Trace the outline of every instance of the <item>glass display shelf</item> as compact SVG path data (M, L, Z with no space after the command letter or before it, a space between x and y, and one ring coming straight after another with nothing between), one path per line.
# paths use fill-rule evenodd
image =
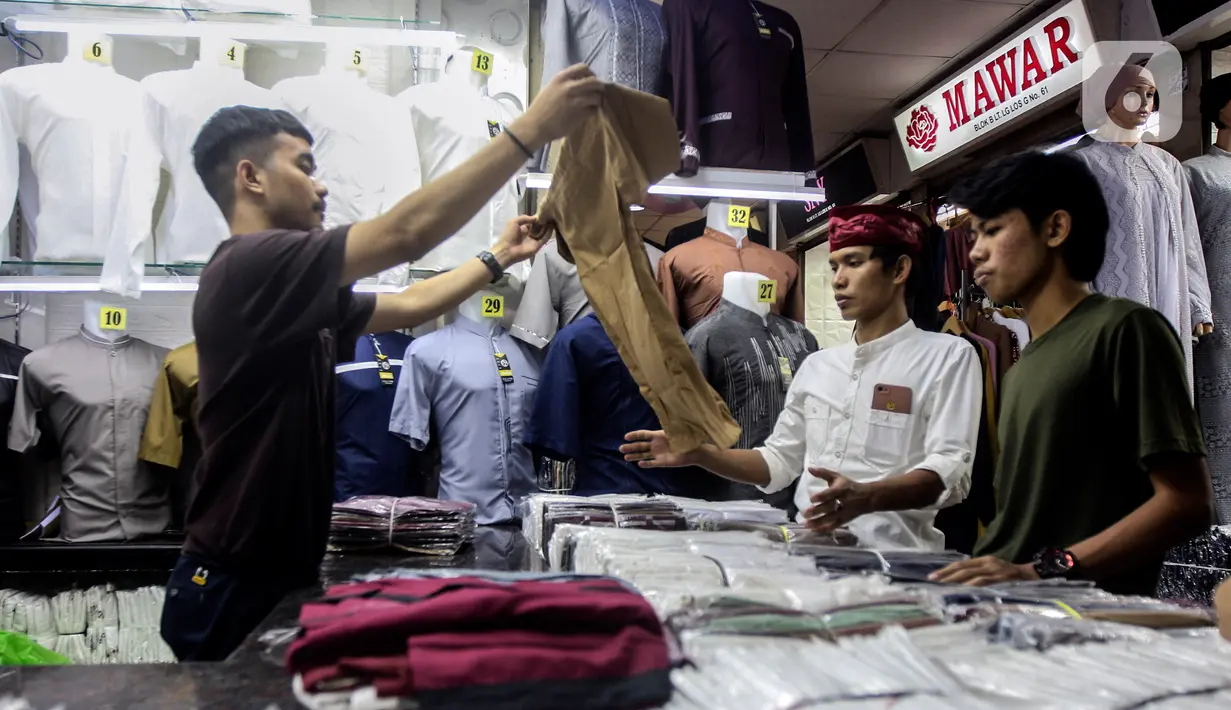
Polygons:
M222 12L199 7L203 0L188 0L179 4L166 0L147 5L98 2L71 2L64 0L0 0L0 17L7 32L20 33L89 31L111 35L174 38L212 38L238 40L245 42L351 44L361 45L454 48L461 45L462 35L441 29L440 21L420 20L398 16L326 14L300 14L269 12Z
M805 186L809 175L801 172L770 171L701 167L695 176L686 178L671 174L648 188L651 195L762 200L774 202L780 201L825 202L825 192L823 188ZM528 189L545 190L550 188L552 177L551 173L528 173L520 177Z
M0 263L0 292L33 292L50 293L101 292L100 279L102 264L94 262L5 261ZM196 292L203 263L185 263L163 264L154 263L143 266L141 292ZM403 284L382 283L376 278L368 278L357 282L354 288L355 292L396 293L406 288ZM409 273L412 281L428 278L438 272L413 269Z
M119 2L101 2L90 0L79 2L72 0L0 0L0 14L6 14L6 10L34 6L58 16L72 14L83 19L130 19L144 15L151 19L164 19L173 14L183 21L243 21L263 18L277 20L310 21L314 24L348 23L368 23L372 26L391 27L413 27L421 29L434 29L440 26L440 21L411 19L401 16L352 15L336 14L315 14L305 17L296 14L262 11L234 11L224 12L199 6L191 0L181 3L162 0L156 4L135 4Z

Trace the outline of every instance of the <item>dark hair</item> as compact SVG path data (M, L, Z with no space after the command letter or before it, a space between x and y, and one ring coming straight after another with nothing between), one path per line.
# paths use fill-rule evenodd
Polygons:
M871 251L869 259L879 259L882 263L882 267L885 273L891 273L894 269L902 256L910 257L911 261L911 269L905 285L905 297L909 304L914 295L922 273L920 257L912 254L902 246L896 245L874 245Z
M1031 151L1000 158L976 174L963 180L950 193L950 201L983 219L993 219L1020 208L1036 231L1042 228L1044 221L1058 211L1066 211L1072 220L1071 232L1062 247L1061 255L1071 277L1082 282L1093 282L1103 263L1109 226L1109 213L1102 191L1092 172L1080 159L1068 154Z
M192 148L195 168L209 194L221 209L225 217L230 218L236 198L234 191L234 168L239 161L245 159L260 163L268 158L273 149L273 139L282 132L303 139L310 145L314 142L312 135L300 121L287 111L275 109L264 109L247 106L233 106L218 110L202 127Z
M1231 99L1231 74L1225 74L1212 78L1202 84L1200 91L1200 112L1203 120L1214 124L1219 130L1229 128L1220 120L1220 114Z

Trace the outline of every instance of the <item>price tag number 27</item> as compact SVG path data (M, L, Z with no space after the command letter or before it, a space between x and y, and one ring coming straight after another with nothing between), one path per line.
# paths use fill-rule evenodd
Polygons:
M776 299L777 282L773 280L759 280L757 286L757 301L760 303L774 303Z

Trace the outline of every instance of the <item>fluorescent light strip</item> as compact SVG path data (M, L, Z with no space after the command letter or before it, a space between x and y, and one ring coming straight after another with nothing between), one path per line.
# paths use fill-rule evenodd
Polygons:
M0 292L32 292L55 293L84 292L98 292L102 290L100 284L95 282L54 281L56 280L7 282L0 276ZM196 292L199 284L192 282L148 282L141 285L141 292ZM394 285L366 284L354 284L353 291L359 293L397 293L403 291L405 287Z
M257 41L354 44L367 45L457 48L462 37L453 31L432 30L298 25L293 23L187 22L132 20L89 20L77 18L53 18L25 15L7 18L5 24L16 32L65 32L88 31L111 35L160 37L213 38Z
M681 184L660 184L649 186L648 193L655 194L677 196L716 197L726 197L736 199L752 199L805 202L825 202L825 191L819 188L801 188L797 191L778 190L766 188L709 186ZM526 179L526 188L531 189L549 189L551 184L551 177L540 175L529 175Z

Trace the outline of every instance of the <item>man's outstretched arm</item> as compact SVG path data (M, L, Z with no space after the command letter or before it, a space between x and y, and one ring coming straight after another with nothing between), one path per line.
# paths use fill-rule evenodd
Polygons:
M603 85L585 65L578 64L562 72L550 81L523 116L482 150L458 167L402 199L386 213L374 219L353 225L348 233L344 265L338 285L343 287L397 265L417 260L465 225L526 162L529 156L515 142L513 135L532 153L550 141L563 137L595 110L601 99ZM476 261L463 267L478 274L482 264ZM431 279L433 287L441 286L436 279Z

